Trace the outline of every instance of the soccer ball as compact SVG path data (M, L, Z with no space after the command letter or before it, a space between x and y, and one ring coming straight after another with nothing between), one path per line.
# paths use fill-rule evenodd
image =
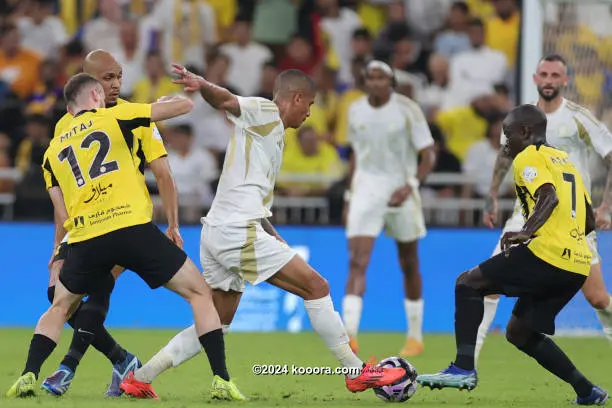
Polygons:
M417 389L416 379L418 374L416 370L412 364L406 360L400 357L389 357L378 363L378 367L385 367L389 368L398 367L404 368L406 374L401 379L390 385L373 388L375 394L381 399L386 402L404 402L411 398L415 393Z

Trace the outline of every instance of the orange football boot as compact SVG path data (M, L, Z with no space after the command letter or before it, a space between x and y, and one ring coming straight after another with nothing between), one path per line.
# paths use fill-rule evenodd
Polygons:
M400 352L400 357L411 357L416 356L420 354L424 351L424 343L414 338L407 338L405 343L403 347Z
M401 379L406 373L403 368L385 368L376 366L373 362L368 362L362 370L360 375L352 379L346 376L346 385L348 390L354 393L365 391L366 389L384 386L387 385L392 384Z
M144 399L153 399L158 400L159 398L155 391L153 389L150 383L146 383L136 380L132 371L123 380L120 385L120 389L127 395L135 398Z

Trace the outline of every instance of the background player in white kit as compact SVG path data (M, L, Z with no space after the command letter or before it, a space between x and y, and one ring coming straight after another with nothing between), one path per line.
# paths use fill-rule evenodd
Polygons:
M551 55L541 59L533 78L539 94L537 104L546 114L548 122L546 139L551 145L568 153L570 159L579 170L590 195L591 185L588 162L593 151L604 159L609 168L602 204L595 212L597 228L608 229L610 225L609 215L612 202L612 133L584 107L563 98L561 91L569 82L566 63L560 55ZM612 342L612 299L604 284L597 245L595 231L586 237L593 255L590 274L582 289L585 298L596 310L604 332L607 338ZM497 193L500 185L511 165L511 159L505 156L502 149L499 154L495 166L484 218L484 222L492 228L497 216ZM475 353L477 360L490 326L494 318L498 302L498 297L485 298L483 320L479 328ZM517 205L511 218L506 222L503 232L520 230L523 226L524 220L517 200ZM493 255L500 253L500 245L498 241ZM501 143L505 145L505 137L502 133Z
M173 82L185 85L185 91L199 91L204 99L215 108L224 111L236 127L228 148L216 195L209 213L202 220L203 224L200 253L205 278L214 291L215 306L223 324L227 326L231 323L247 281L254 285L265 281L302 298L312 326L342 366L351 369L346 378L346 387L353 393L395 382L406 374L403 368L374 368L371 363L365 364L351 350L348 337L339 315L334 309L328 282L291 249L275 230L267 218L271 216L275 180L281 166L284 144L285 128L298 128L308 116L316 92L313 81L300 70L284 70L275 81L274 102L258 97L239 97L187 71L183 67L175 65L174 73L180 77ZM201 351L192 325L180 333L163 349L121 386L127 394L137 397L151 397L146 393L138 390L150 390L149 383L164 370L182 363Z
M348 213L346 231L349 242L350 262L346 293L342 305L344 322L351 341L352 350L357 352L358 346L356 338L361 317L367 269L375 240L384 228L387 234L396 241L400 265L404 273L405 302L408 330L406 342L400 353L404 357L417 355L423 351L422 327L423 317L422 283L419 269L418 242L426 233L418 186L432 170L435 162L434 143L427 122L419 105L407 97L393 92L394 76L392 69L384 62L374 60L367 65L365 75L368 94L353 103L350 108L348 117L349 139L353 152L351 163L350 188L345 198ZM378 279L385 279L387 271L376 271L385 274ZM416 167L420 155L421 163Z

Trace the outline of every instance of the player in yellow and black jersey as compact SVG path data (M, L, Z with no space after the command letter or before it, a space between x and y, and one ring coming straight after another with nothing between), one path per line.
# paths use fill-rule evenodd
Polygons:
M87 293L115 284L110 269L115 265L120 265L137 273L152 289L163 286L179 294L188 301L192 309L200 342L207 354L214 375L213 396L225 399L245 399L230 380L225 363L225 350L220 321L213 302L211 290L194 264L187 255L154 225L141 172L132 154L134 144L138 142L133 130L159 120L163 120L182 115L192 109L194 103L187 98L176 97L152 104L126 104L107 109L104 105L104 92L100 83L89 74L78 74L69 80L64 89L68 110L74 117L51 143L44 157L43 170L50 195L57 214L67 214L65 226L69 233L67 257L60 273L53 304L41 318L31 342L25 369L20 377L6 394L11 397L32 395L40 367L52 352L59 339L62 327L73 309ZM95 331L98 326L92 322L86 331Z
M506 338L520 350L533 358L547 370L572 386L577 395L576 405L602 405L609 397L608 393L594 385L579 372L569 359L546 334L554 335L556 316L581 288L589 273L592 254L584 237L595 229L595 218L589 197L580 174L564 152L546 144L547 119L544 113L534 105L521 105L511 111L504 121L503 129L508 141L504 147L508 156L513 158L514 178L526 221L520 232L507 232L502 238L502 252L459 276L455 288L455 331L457 347L456 359L448 368L438 373L421 375L417 379L420 384L434 388L474 389L477 384L477 375L474 364L474 353L477 333L484 311L483 296L499 294L518 298L506 331Z
M93 335L83 328L88 322L95 321L95 315L106 312L110 301L110 292L106 289L89 294L88 299L79 305L68 321L69 325L75 329L69 349L57 370L43 381L42 388L54 395L63 395L70 386L77 367L90 344L106 356L113 366L111 380L105 393L105 397L117 397L122 395L120 384L127 374L142 365L136 356L121 347L103 326L99 327ZM178 219L177 194L162 138L154 123L147 126L142 126L132 130L134 142L131 152L134 162L138 166L144 184L145 161L154 174L164 203L171 203L165 207L168 224L167 234L177 245L182 246L182 239L178 231ZM91 75L100 82L104 91L106 108L128 103L119 97L122 81L122 67L111 54L103 50L94 50L87 55L83 64L83 71ZM54 252L49 266L50 276L47 293L49 302L53 302L56 281L67 254L67 245L68 235L63 225L66 220L56 214L56 231L54 241ZM68 112L56 123L55 137L65 130L73 119L73 115ZM115 278L121 274L123 267L115 266L112 271ZM152 209L152 203L148 197L149 204Z

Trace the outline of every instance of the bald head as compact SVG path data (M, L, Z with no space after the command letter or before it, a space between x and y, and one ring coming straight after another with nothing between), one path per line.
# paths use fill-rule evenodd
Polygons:
M85 58L83 65L83 71L92 76L100 82L104 90L106 106L111 107L116 105L120 92L122 80L122 67L110 53L104 50L99 49L90 52Z

